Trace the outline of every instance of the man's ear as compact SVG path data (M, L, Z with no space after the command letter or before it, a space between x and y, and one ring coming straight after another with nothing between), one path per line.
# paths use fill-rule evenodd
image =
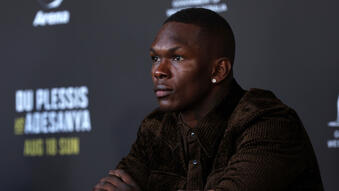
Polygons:
M232 66L231 62L228 58L224 57L223 57L216 60L213 65L212 72L212 79L211 79L213 83L219 83L229 76L231 74ZM213 80L214 79L216 80Z

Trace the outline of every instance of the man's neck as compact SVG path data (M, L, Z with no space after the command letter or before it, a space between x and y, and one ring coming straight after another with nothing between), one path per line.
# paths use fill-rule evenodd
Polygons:
M181 115L182 119L185 123L191 127L196 127L201 119L202 119L218 104L230 93L231 85L231 79L230 82L228 82L227 86L221 87L217 87L211 92L210 96L206 99L205 98L206 101L200 104L192 109L183 111L181 111Z

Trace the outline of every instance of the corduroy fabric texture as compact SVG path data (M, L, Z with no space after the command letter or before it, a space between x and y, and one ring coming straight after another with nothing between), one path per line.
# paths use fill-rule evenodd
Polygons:
M210 189L232 191L322 191L323 187L315 155L311 143L301 122L294 110L286 106L269 91L254 89L245 92L234 80L230 94L203 119L199 123L196 131L201 152L197 165L193 165L192 160L187 158L182 140L182 131L178 122L178 112L164 112L156 110L144 119L138 131L137 138L128 155L120 161L116 168L123 169L129 173L143 190L165 191L169 190L206 190ZM193 188L192 185L201 185L200 189Z

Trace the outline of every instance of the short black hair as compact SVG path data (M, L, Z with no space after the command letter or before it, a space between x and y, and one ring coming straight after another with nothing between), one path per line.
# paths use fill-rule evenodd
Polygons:
M219 41L220 39L223 52L223 56L227 57L233 64L235 53L235 41L233 32L228 22L221 16L215 12L208 9L200 8L186 8L188 9L183 9L175 13L169 17L164 21L163 25L170 22L179 22L188 24L192 24L198 26L207 31L209 35L217 36Z

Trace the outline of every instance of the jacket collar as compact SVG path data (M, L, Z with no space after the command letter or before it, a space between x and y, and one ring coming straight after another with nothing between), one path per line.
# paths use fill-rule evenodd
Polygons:
M220 140L224 134L224 132L227 127L228 120L242 96L243 96L245 91L241 88L235 80L233 80L231 87L230 93L213 109L204 117L197 127L198 137L201 145L203 149L207 156L212 157L218 149L218 145Z

